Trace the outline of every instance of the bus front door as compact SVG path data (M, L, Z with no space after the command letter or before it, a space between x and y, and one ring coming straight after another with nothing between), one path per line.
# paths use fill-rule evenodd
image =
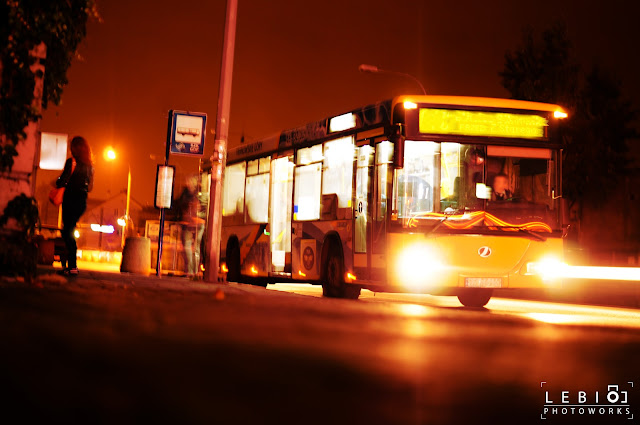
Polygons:
M387 259L387 230L388 216L390 211L393 176L393 166L394 146L392 142L384 140L375 144L375 165L374 188L372 207L373 222L372 225L370 243L371 249L370 256L370 268L369 279L375 282L384 283L386 279Z
M388 141L381 141L374 146L367 145L358 147L356 182L356 199L354 215L354 271L359 280L382 282L386 279L386 232L389 196L391 192L392 176L393 144Z
M271 272L278 273L291 273L291 229L292 207L293 170L294 168L293 155L287 155L272 160L271 169L271 199L269 224L270 232L271 262Z
M374 148L368 144L357 148L356 193L354 216L354 271L359 280L369 280L371 261L371 248L372 222L373 210L372 195Z

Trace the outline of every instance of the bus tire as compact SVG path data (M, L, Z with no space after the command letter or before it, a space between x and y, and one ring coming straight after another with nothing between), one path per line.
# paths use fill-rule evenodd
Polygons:
M357 300L359 297L361 293L361 287L351 284L344 283L344 298L348 299Z
M483 307L488 303L491 298L493 290L492 289L478 288L468 288L470 289L465 289L458 293L458 298L461 303L462 304L467 307L479 308Z
M244 277L243 280L244 283L249 284L255 286L266 288L268 285L268 281L266 278L254 277Z
M336 250L330 249L324 265L324 273L322 286L323 290L323 296L333 298L358 299L361 291L361 288L357 286L348 284L344 281L344 262L342 256Z
M227 275L227 282L241 282L240 263L240 252L239 247L237 241L232 239L228 243L226 253L227 266L228 270Z

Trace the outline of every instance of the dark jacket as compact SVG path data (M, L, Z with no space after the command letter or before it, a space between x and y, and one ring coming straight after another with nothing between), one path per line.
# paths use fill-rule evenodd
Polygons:
M56 187L60 188L62 187L66 187L68 192L81 193L86 194L93 189L93 177L94 171L93 166L76 161L75 169L72 172L73 164L73 158L68 158L62 173L56 182Z
M204 223L205 212L203 208L203 203L197 193L189 191L189 189L185 187L180 196L176 202L177 206L178 220L179 221L185 224L194 225Z

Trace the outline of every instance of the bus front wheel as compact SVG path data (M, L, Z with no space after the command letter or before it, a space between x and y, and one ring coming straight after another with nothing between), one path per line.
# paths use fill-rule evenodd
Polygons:
M464 306L477 308L484 307L489 301L492 295L493 289L475 288L469 288L461 291L458 295L459 300Z
M358 299L361 291L360 287L354 285L348 284L344 281L344 262L341 256L334 252L330 252L325 264L324 277L322 286L323 290L323 296L333 298Z

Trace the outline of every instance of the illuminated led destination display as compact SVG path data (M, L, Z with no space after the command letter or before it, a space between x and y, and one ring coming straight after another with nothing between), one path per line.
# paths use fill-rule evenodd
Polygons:
M548 125L548 120L542 116L496 112L486 112L442 109L420 108L419 113L419 132L423 134L436 134L515 138L537 139L545 137L545 129Z

